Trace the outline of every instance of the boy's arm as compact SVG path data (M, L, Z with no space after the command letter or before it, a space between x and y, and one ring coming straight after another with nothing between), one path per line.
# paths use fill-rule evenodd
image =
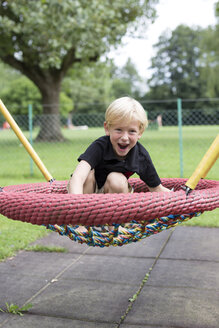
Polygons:
M156 187L150 187L148 186L150 192L170 192L171 190L165 187L161 184Z
M67 189L69 194L83 194L83 187L86 180L90 172L91 168L90 164L87 162L83 160L81 160L77 166L68 183Z

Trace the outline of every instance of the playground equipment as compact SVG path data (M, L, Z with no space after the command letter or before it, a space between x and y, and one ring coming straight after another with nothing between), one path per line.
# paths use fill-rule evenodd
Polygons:
M8 186L0 189L0 213L9 218L40 225L44 225L49 229L56 231L62 235L66 235L71 239L80 243L86 243L91 246L102 246L116 245L121 246L128 243L136 241L174 226L206 211L211 211L219 207L219 181L200 179L205 177L219 155L219 134L216 138L189 180L183 179L161 179L163 185L170 189L174 188L174 192L164 193L151 193L145 184L139 179L133 178L128 180L135 190L134 194L91 194L73 195L66 192L67 181L55 181L43 164L0 99L0 109L8 122L45 177L48 182ZM84 226L83 232L78 226Z

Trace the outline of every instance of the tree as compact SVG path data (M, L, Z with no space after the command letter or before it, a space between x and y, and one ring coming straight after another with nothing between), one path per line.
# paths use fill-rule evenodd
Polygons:
M201 77L204 83L206 88L205 92L204 97L213 98L218 98L219 96L219 54L219 24L214 27L209 27L205 30L203 34L202 46L203 52L202 50L201 62L202 66Z
M219 1L217 1L215 5L215 16L218 17L219 17Z
M151 79L149 80L150 92L150 97L156 98L158 95L160 99L167 99L180 97L183 98L201 98L204 85L200 78L201 71L200 58L202 52L201 43L203 30L197 27L193 29L184 25L180 25L175 30L170 33L167 31L160 36L158 43L154 46L157 51L156 55L152 59L152 63L151 68L153 72Z
M42 108L40 105L40 95L39 91L33 83L28 79L24 76L20 75L19 77L15 78L5 87L3 89L1 93L1 97L2 97L13 115L27 115L28 111L28 106L29 104L33 105L33 109L35 114L42 114ZM68 112L72 109L72 101L64 92L60 92L60 112L63 116L67 116Z
M0 57L3 62L17 69L29 78L38 88L42 97L43 113L52 114L50 120L50 129L42 127L38 136L38 140L63 140L57 117L59 113L59 98L61 83L69 68L76 63L84 64L97 60L113 45L120 43L123 35L129 30L131 25L137 26L137 19L143 18L147 21L154 18L154 6L158 0L69 0L62 1L58 0L37 0L33 1L23 0L15 0L11 1L0 0ZM43 124L49 124L45 120Z
M111 86L112 84L110 74L110 69L111 63L100 62L96 62L86 66L76 65L68 71L68 72L62 83L62 90L71 98L73 103L73 107L71 113L72 114L75 112L80 112L105 111L106 104L107 104L111 101L110 94Z
M115 65L112 71L112 93L114 97L115 98L116 98L127 95L139 98L139 91L142 80L135 66L129 57L125 65L121 68L116 68Z
M202 78L205 82L206 86L206 97L213 98L219 98L219 78L218 80L219 72L219 16L219 0L215 4L215 15L217 19L217 23L216 26L210 26L206 29L204 31L202 43L203 51L201 59L203 68L202 73Z
M110 61L93 63L88 66L81 67L80 65L76 65L68 71L68 72L62 83L62 90L73 100L73 109L70 114L73 114L77 112L89 113L96 112L104 112L109 103L116 98L126 95L134 96L138 97L139 91L139 84L143 82L133 63L128 59L124 67L116 67L112 60Z

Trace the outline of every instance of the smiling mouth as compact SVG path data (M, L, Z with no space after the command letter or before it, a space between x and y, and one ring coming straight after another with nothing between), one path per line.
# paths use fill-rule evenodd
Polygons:
M124 150L128 148L128 145L124 145L118 144L119 148L122 150Z

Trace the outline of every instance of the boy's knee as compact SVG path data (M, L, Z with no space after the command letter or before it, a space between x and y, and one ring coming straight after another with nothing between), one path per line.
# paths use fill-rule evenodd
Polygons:
M128 193L129 191L128 186L128 182L126 177L121 173L115 172L111 172L107 177L104 187L104 192L107 193Z

